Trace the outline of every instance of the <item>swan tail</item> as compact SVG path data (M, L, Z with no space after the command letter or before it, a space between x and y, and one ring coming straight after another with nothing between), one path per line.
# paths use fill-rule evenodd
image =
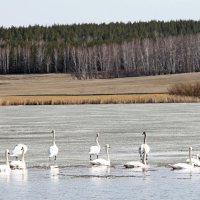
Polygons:
M175 169L177 168L173 165L169 164L167 165L173 169Z

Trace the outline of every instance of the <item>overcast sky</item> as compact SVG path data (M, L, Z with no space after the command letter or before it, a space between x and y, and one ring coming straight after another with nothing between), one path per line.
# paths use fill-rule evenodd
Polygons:
M11 26L25 26L38 24L41 25L64 24L83 23L91 23L128 22L158 20L163 20L167 21L172 20L187 19L200 20L200 0L0 0L0 26L10 27Z

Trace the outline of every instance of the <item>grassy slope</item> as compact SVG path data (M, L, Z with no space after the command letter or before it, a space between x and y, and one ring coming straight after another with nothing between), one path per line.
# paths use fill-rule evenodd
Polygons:
M132 94L137 95L137 98L141 98L138 94L151 94L151 99L154 98L158 99L154 102L159 102L159 97L154 94L163 93L167 95L169 87L174 84L179 83L185 83L192 82L200 80L200 73L189 73L185 74L165 75L158 76L140 77L133 77L113 79L109 79L77 80L73 79L70 75L66 74L53 74L31 75L0 75L0 93L1 101L6 99L7 103L5 102L0 104L10 104L12 99L14 105L17 100L9 96L16 96L20 95L27 96L25 100L22 99L20 103L15 104L27 104L22 101L29 101L29 105L31 100L35 95L40 96L40 101L42 102L45 96L49 96L45 103L42 104L51 104L50 101L52 101L52 96L57 96L57 105L61 99L59 96L72 95L77 95L84 96L82 95L107 94L121 94L121 99L124 94ZM103 102L100 100L95 100L94 102L90 102L84 99L82 103L88 103ZM125 98L129 98L126 102L134 102L133 95L131 95L131 101L130 100L130 96ZM72 98L69 103L76 103L78 98ZM113 96L113 97L106 101L108 104L112 98L112 100L118 98ZM144 100L144 102L151 102L151 100ZM38 101L37 99L34 99L34 103ZM122 102L119 100L115 102ZM164 98L167 99L166 95Z

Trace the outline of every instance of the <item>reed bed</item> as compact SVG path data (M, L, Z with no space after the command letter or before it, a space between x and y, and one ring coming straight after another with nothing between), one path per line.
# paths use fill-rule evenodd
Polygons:
M144 103L173 103L200 102L200 98L196 97L181 96L165 94L129 94L119 95L115 94L117 95L95 95L67 96L42 96L44 95L36 96L9 96L1 97L0 100L0 105L4 106L9 105L56 105L77 104L123 104Z
M169 88L169 94L175 95L188 96L200 97L200 81L196 82L188 83L184 83L176 84Z

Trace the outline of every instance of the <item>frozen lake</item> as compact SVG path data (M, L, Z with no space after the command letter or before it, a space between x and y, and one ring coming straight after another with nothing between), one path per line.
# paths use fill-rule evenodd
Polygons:
M27 170L23 171L14 170L8 175L0 175L0 191L2 199L78 199L175 199L179 198L186 199L198 199L199 193L200 170L191 171L172 171L166 166L169 163L185 162L188 156L188 147L193 146L193 156L200 152L200 104L118 104L114 105L78 105L56 106L12 106L0 107L0 162L4 163L4 150L9 148L10 152L17 143L25 143L28 147L28 151L25 157L27 165ZM95 136L98 131L100 134L99 141L102 149L99 157L105 157L104 145L108 143L111 146L110 153L112 167L106 168L89 166L89 157L88 153L90 145L95 145ZM148 160L150 167L148 171L136 171L132 169L125 169L122 165L128 161L139 161L138 146L143 143L142 131L147 131L147 142L151 148ZM56 132L56 143L59 148L59 153L56 161L48 161L48 149L52 142L52 131L54 128ZM58 164L59 169L52 169L48 166Z

